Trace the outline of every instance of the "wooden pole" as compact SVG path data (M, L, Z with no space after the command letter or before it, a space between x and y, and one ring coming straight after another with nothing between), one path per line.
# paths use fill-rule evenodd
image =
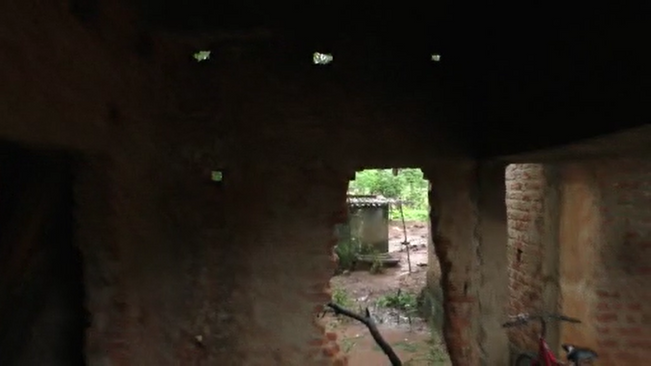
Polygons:
M410 274L412 273L412 269L410 259L410 244L407 239L407 234L406 227L403 210L402 204L402 200L399 200L399 207L401 218L403 228L404 240L402 243L406 248L407 254L408 265L408 269Z

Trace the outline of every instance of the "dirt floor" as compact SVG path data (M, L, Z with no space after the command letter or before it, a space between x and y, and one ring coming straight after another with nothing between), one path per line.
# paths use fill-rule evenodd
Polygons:
M411 275L408 268L407 253L401 243L404 239L401 222L391 222L389 229L389 251L392 257L401 259L398 267L385 269L381 274L372 274L367 271L355 271L332 277L331 286L336 298L345 303L345 307L357 312L362 312L364 308L368 308L377 324L380 332L402 360L404 365L450 365L446 352L439 335L432 333L427 323L416 314L408 316L405 312L389 308L377 302L383 298L401 293L415 298L425 285L428 266L427 244L428 232L427 224L423 222L407 222L407 239L410 243ZM352 319L329 314L324 317L328 330L337 333L339 345L349 358L349 366L382 366L390 364L386 356L379 348L364 325ZM438 263L434 263L434 270L438 269Z

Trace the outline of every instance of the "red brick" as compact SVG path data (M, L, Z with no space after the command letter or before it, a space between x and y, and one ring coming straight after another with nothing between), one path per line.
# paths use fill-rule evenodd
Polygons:
M613 291L596 290L595 293L597 296L598 297L604 299L615 299L620 297L620 296L619 292Z
M305 293L303 294L303 298L307 300L307 301L319 303L326 303L331 300L331 295L330 290L326 290L323 292L315 292Z
M333 347L323 347L322 350L323 355L326 357L332 358L333 357L337 354L339 350Z
M627 346L632 348L639 349L647 350L651 350L651 339L635 339L627 341Z
M625 319L626 323L631 324L635 324L639 323L638 318L638 317L633 315L627 314L626 316L625 314Z
M598 346L600 349L611 348L616 348L619 344L620 343L616 340L610 339L601 339L597 341Z
M645 331L640 327L628 327L624 328L618 328L617 333L623 336L631 337L632 336L639 336Z
M646 276L651 275L651 266L644 266L636 269L635 271L637 275L642 275Z
M323 313L325 306L322 304L318 304L314 306L313 311L316 314Z
M600 302L595 305L595 309L598 311L602 311L600 312L611 310L612 308L610 304L605 302Z
M602 323L609 323L616 322L618 318L618 314L616 313L603 313L596 315L595 319L599 322Z
M642 309L642 304L640 303L632 303L627 305L627 310L632 311L641 311Z
M598 333L599 334L603 335L607 335L611 333L611 329L610 328L597 326L596 329Z
M308 345L311 346L321 347L322 346L326 343L324 339L322 338L314 338L308 342Z
M641 364L646 361L643 357L637 355L629 351L628 352L622 351L614 352L612 357L610 359L612 363L609 364L614 365L634 365Z

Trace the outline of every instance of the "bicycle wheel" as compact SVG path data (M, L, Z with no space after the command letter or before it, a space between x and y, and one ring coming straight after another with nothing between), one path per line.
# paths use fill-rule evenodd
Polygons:
M537 358L537 354L536 354L532 352L523 352L518 355L513 365L516 366L530 366L539 365Z

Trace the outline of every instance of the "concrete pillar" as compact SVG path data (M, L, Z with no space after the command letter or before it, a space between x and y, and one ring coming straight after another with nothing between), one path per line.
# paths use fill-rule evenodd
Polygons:
M443 290L443 304L444 314L443 334L451 360L454 365L477 365L479 361L478 347L476 333L478 329L477 318L476 278L473 278L477 269L476 252L477 243L476 186L476 164L471 161L451 161L437 164L429 169L423 169L426 176L433 185L430 192L431 222L434 247L441 266L441 286Z
M562 178L561 191L562 195L560 221L560 256L559 270L562 277L561 290L561 307L564 314L581 319L583 323L578 325L562 324L557 332L562 340L569 343L575 343L601 351L598 342L599 337L595 311L596 305L600 302L595 291L595 273L600 264L600 252L604 238L603 219L600 208L602 204L600 191L592 171L585 164L575 163L563 166L561 170Z
M543 256L541 269L542 283L542 306L544 311L554 312L558 312L560 308L560 256L559 231L561 215L560 208L560 179L557 167L553 165L545 164L543 168L544 180L545 184L544 188L543 205L543 218L541 234L541 243ZM558 354L560 350L560 322L551 322L547 328L546 338L551 349Z
M505 308L508 297L508 285L506 251L507 239L504 176L504 166L500 164L488 164L480 165L470 160L440 162L424 170L433 187L430 192L431 224L435 252L441 264L443 296L445 316L443 331L450 357L454 365L489 365L506 364L508 360L508 344L505 331L499 325L505 318Z
M505 164L499 163L483 163L479 169L479 247L477 251L479 264L480 283L478 287L479 313L479 344L481 348L481 365L507 365L509 360L508 341L505 329L500 325L505 321L508 301L508 266L507 251L508 235L505 196Z

